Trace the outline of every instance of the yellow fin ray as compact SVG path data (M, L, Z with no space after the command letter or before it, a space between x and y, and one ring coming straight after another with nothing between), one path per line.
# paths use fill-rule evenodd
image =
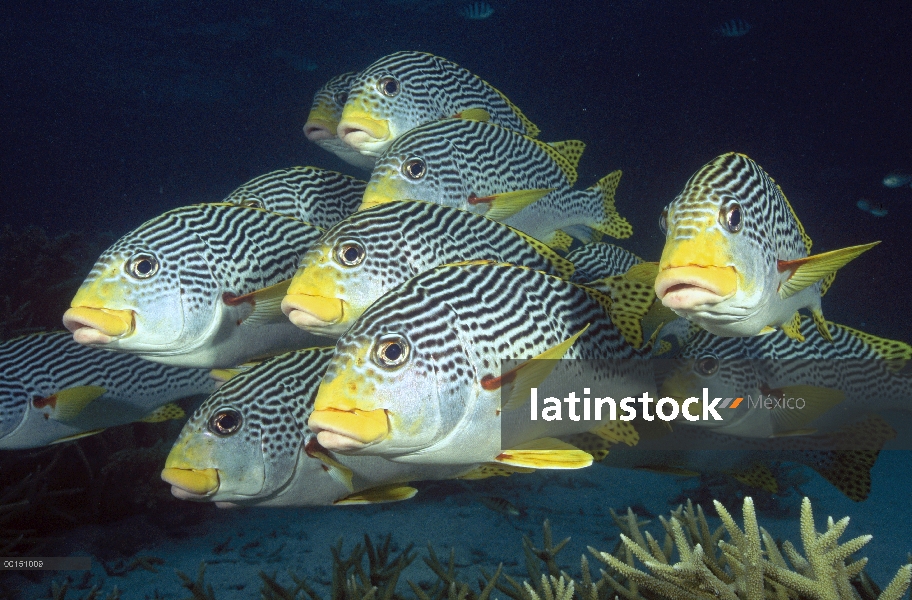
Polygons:
M466 473L457 477L457 479L475 480L498 476L509 476L514 473L529 473L534 472L534 469L513 466L504 464L492 463L486 463L479 466Z
M588 323L584 328L566 340L548 349L531 359L524 362L498 377L487 380L482 379L482 386L489 390L503 387L502 398L506 397L507 401L502 407L502 411L509 411L520 407L529 401L532 388L540 386L552 372L556 365L556 361L562 359L571 346L588 328Z
M528 189L494 194L483 199L470 200L470 203L487 203L490 207L483 215L495 221L502 221L514 215L554 190L556 188L545 188L541 189Z
M534 469L575 469L587 467L593 462L593 456L567 443L554 438L540 438L503 452L495 459L498 463Z
M569 250L573 242L573 237L563 231L557 230L550 234L547 238L543 240L547 245L555 250L566 252Z
M799 342L804 342L805 338L800 330L801 320L800 314L796 312L790 320L780 326L782 330L789 338ZM767 332L765 327L759 334L771 333L773 331Z
M456 118L467 120L486 122L490 122L491 118L490 114L487 110L480 108L470 108L461 111L453 116Z
M791 275L780 285L779 296L783 299L787 298L823 279L866 251L880 243L879 241L866 244L853 246L799 259L788 261L779 261L778 268L780 273L791 271Z
M91 436L105 431L105 428L99 428L84 432L75 434L54 440L50 445L68 442L71 441Z
M558 165L568 182L568 185L572 187L576 183L578 176L574 163L559 150L552 145L538 140L530 140L537 144L549 157L554 162Z
M332 504L336 505L370 504L400 501L410 499L417 493L418 489L402 484L392 484L371 488L360 492L354 493L337 500Z
M51 416L55 420L63 422L71 421L80 415L85 408L93 401L107 392L106 388L99 386L87 385L85 386L78 386L57 391L53 396L55 404Z
M617 212L615 201L616 190L623 171L617 170L603 177L591 189L598 189L602 195L603 218L600 222L590 225L599 233L619 239L629 238L633 233L633 229L630 223Z
M823 338L830 342L834 341L828 325L822 313L822 310L818 308L813 308L811 312L812 319L816 326L817 330Z
M285 296L292 280L289 279L235 298L229 303L234 304L246 302L251 303L253 307L252 313L243 320L243 324L250 326L257 326L279 322L283 322L287 319L281 309L281 303Z

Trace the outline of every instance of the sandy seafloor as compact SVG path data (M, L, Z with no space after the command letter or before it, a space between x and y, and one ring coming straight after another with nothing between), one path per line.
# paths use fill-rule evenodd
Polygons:
M581 471L522 475L471 482L419 483L420 494L408 501L378 505L316 508L212 510L204 521L180 530L180 537L152 534L145 517L135 517L103 527L81 528L68 532L60 549L63 554L84 555L86 544L97 543L100 538L151 538L135 555L163 558L156 574L138 568L120 577L107 576L96 558L88 582L83 572L69 572L74 582L69 598L80 598L84 592L73 587L99 585L106 593L117 586L125 600L156 598L186 598L190 595L174 572L178 569L195 579L200 561L208 562L205 579L219 600L258 598L261 585L258 570L277 575L280 583L291 584L288 568L305 577L315 589L327 591L333 564L328 548L343 538L343 556L368 533L376 545L389 533L398 549L413 543L419 555L400 580L400 592L413 596L405 581L437 580L423 562L429 541L442 561L454 547L460 579L475 586L481 567L491 573L501 561L507 574L526 579L521 537L526 533L540 546L544 519L550 519L555 542L569 536L572 542L559 554L561 566L570 574L579 577L579 558L588 545L609 552L615 547L619 532L608 511L639 503L654 514L667 514L672 507L666 503L693 480L595 465ZM869 558L867 573L884 588L912 550L912 528L908 503L912 493L912 478L908 477L909 451L884 451L874 468L872 495L862 503L851 502L816 474L800 489L812 499L818 532L824 530L827 517L852 517L842 541L870 533L874 539L858 554ZM22 598L50 598L50 582L62 582L66 573L55 572L34 583L17 574L6 581L11 588L21 586ZM797 517L777 518L761 513L757 519L777 540L789 539L801 550ZM521 516L510 516L490 509L479 499L490 496L504 497L524 512ZM646 529L663 539L661 524L655 519ZM796 515L799 499L793 495L785 502ZM728 507L740 523L741 506ZM228 539L227 550L216 552ZM181 510L179 503L168 509Z

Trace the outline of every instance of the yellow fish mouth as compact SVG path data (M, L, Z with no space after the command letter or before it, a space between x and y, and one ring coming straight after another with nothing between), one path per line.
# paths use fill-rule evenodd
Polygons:
M181 499L200 499L212 495L219 490L220 482L218 470L214 468L199 469L167 467L162 470L161 477L164 481L172 485L172 495Z
M738 274L734 267L698 266L669 267L661 271L655 281L655 293L665 306L674 310L696 309L701 306L717 304L733 296L738 290Z
M118 310L79 306L68 309L63 316L63 325L72 333L76 342L87 345L103 345L128 335L135 330L135 313L131 310Z
M386 409L379 409L364 411L359 409L345 410L328 408L320 410L314 410L308 420L308 427L317 434L317 440L325 449L344 453L362 449L387 437L390 432L390 426Z
M364 152L369 150L370 145L386 142L390 137L389 125L387 120L378 120L363 114L350 116L344 114L336 129L338 137L345 143L359 151Z
M302 329L309 330L315 329L319 330L339 325L346 326L346 304L342 299L306 294L288 294L283 299L281 306L283 312L293 324Z

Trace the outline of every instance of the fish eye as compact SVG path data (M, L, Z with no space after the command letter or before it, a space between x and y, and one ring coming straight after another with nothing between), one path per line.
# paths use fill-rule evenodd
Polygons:
M741 228L743 224L741 209L741 205L737 203L731 203L724 205L720 212L720 222L726 229L732 233L738 232Z
M156 257L149 254L142 253L133 256L128 262L127 266L127 270L130 275L138 279L146 279L155 275L159 269L159 263Z
M384 368L393 368L402 364L407 360L410 348L408 342L401 336L396 335L380 340L375 349L374 355L374 359L377 364Z
M348 97L348 92L336 92L333 96L334 102L339 106L343 106L346 104Z
M246 199L240 203L242 206L263 209L264 207L262 201L258 199Z
M418 180L424 177L427 171L426 163L421 158L412 158L403 163L402 170L403 174L408 178L414 180Z
M719 370L720 362L717 357L711 355L707 355L696 360L694 364L694 369L699 375L709 376L714 374Z
M336 252L336 257L339 263L346 266L357 266L364 260L366 253L364 249L360 244L353 242L348 242L341 245Z
M659 227L662 234L667 236L668 230L667 224L668 216L668 209L666 206L662 211L659 222Z
M400 93L400 85L398 81L391 77L383 77L377 81L376 85L379 92L388 97L394 97Z
M214 434L221 437L231 435L235 433L241 428L243 421L241 413L234 409L221 409L212 416L208 423L208 429Z

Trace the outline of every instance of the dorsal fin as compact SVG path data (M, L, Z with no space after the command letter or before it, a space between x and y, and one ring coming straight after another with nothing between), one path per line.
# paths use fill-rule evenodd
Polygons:
M790 203L787 199L781 188L778 184L775 184L778 191L789 210L796 223L800 237L801 237L806 249L807 255L811 254L812 241L810 237L806 232Z
M579 140L566 140L564 141L550 142L549 145L556 149L570 161L575 168L578 168L579 161L584 152L586 145L585 143Z
M578 175L574 163L555 147L544 142L530 138L529 139L539 146L559 167L568 181L569 186L575 185Z
M527 117L523 114L521 110L500 91L486 81L482 80L485 85L486 85L496 92L504 100L511 110L523 124L526 132L519 132L531 138L536 138L540 133L540 129Z

